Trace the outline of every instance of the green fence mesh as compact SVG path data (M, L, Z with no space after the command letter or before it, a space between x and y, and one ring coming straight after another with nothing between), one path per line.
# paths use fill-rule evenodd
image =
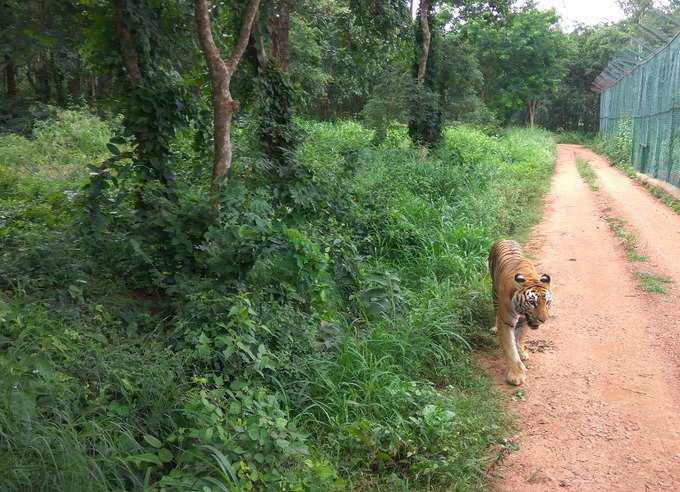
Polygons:
M632 125L632 163L636 169L648 175L671 183L676 186L680 186L680 34L674 37L670 42L645 61L637 64L621 78L601 92L600 107L600 135L605 140L613 137L628 125Z

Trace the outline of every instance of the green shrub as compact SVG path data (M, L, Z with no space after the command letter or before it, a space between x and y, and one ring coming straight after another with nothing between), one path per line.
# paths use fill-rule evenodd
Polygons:
M619 122L614 134L602 140L596 140L595 145L597 150L607 156L613 165L626 166L632 165L633 133L632 119L627 119Z
M592 144L595 139L596 138L594 134L584 132L580 131L570 130L568 131L560 131L556 133L556 142L559 144L575 144L588 146Z
M440 142L443 123L440 100L440 95L435 91L428 88L420 87L416 87L412 95L409 105L411 108L411 112L409 120L409 134L412 140L417 144L429 147L434 145Z

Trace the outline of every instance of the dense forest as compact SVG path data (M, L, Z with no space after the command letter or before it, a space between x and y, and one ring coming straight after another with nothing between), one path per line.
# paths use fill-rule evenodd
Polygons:
M2 0L0 8L0 364L0 489L20 490L483 490L487 466L515 445L507 440L510 421L490 383L471 363L472 350L490 345L491 305L485 259L490 243L501 237L524 237L536 217L552 171L554 133L594 133L598 125L598 98L590 84L645 20L652 46L656 30L671 29L664 15L678 9L674 3L655 7L645 0L622 2L629 17L620 23L562 29L555 11L538 9L533 2L454 0L224 0Z
M142 93L154 93L154 108L143 113L162 115L167 122L156 130L167 133L194 123L208 121L202 113L210 106L210 77L216 76L205 43L207 34L227 70L225 87L238 105L237 117L243 119L265 111L263 94L286 99L291 115L317 120L360 119L381 138L390 123L411 124L411 133L426 142L440 138L436 128L451 122L504 126L532 121L551 129L581 129L592 132L597 129L597 97L590 90L592 82L613 55L644 24L648 46L658 43L658 31L675 27L662 19L664 14L678 9L674 4L658 10L645 0L628 0L622 3L631 17L617 24L578 26L569 33L562 32L556 12L538 10L532 2L459 0L453 1L350 0L243 2L214 2L203 6L203 23L195 13L197 7L190 1L28 1L3 1L0 5L0 40L3 99L0 122L4 131L26 130L47 104L56 107L87 106L101 115L119 113L134 119L124 108L149 106Z

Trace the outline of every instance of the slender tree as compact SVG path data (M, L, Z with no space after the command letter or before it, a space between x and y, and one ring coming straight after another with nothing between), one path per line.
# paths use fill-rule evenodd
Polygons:
M420 0L419 15L420 30L421 36L418 59L417 80L418 87L422 87L425 81L431 41L430 18L431 0Z
M430 146L435 144L439 141L441 134L441 121L440 96L434 85L433 57L431 56L432 34L432 0L420 0L418 15L416 21L416 31L415 42L416 46L415 73L415 89L412 94L411 111L409 122L409 133L413 141L421 145Z
M238 104L232 97L230 90L231 79L247 47L253 24L258 12L260 0L249 0L243 16L239 34L228 58L223 59L215 43L212 33L208 0L195 0L195 14L199 42L207 64L210 76L213 102L214 138L214 157L211 186L211 193L214 208L219 208L219 193L232 161L232 148L230 131L233 114L238 108Z
M126 69L128 80L133 88L137 87L141 82L142 78L139 62L139 58L136 50L134 46L131 34L124 17L126 6L126 0L115 0L115 17L116 29L119 39L122 59Z
M290 23L289 0L279 0L275 10L275 14L273 18L271 29L272 45L272 50L274 58L278 61L279 67L284 73L288 73L289 55L289 27Z
M5 80L6 96L11 99L17 96L16 68L13 58L9 55L6 54L4 58L4 76Z

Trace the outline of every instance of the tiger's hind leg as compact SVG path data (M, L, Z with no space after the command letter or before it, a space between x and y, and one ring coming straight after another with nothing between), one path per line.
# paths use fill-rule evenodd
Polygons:
M529 360L529 353L526 347L526 340L528 332L528 325L526 319L522 316L521 316L515 326L515 336L517 347L520 359L524 362Z
M526 368L520 358L515 337L515 326L504 322L498 317L496 323L498 339L504 354L505 358L507 372L506 373L506 381L513 385L522 385L526 379Z

